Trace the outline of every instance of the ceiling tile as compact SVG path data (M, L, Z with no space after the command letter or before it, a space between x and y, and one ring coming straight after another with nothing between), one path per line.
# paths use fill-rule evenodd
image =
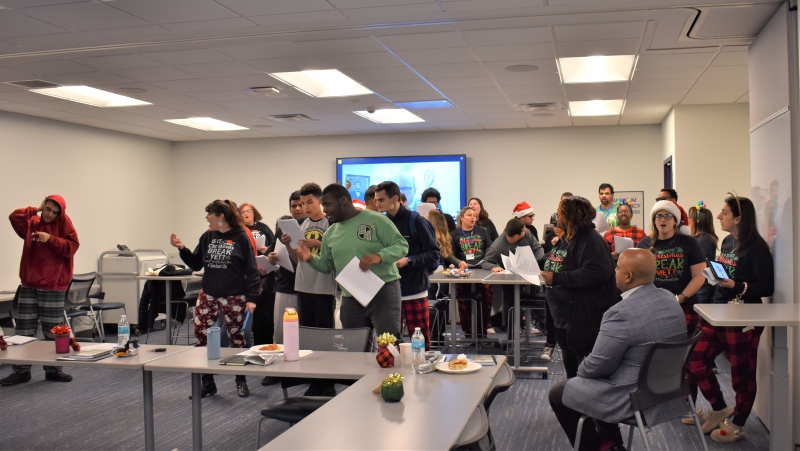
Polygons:
M466 46L465 42L461 37L458 32L443 32L441 33L424 33L403 35L383 36L375 37L382 43L393 51L430 49L434 49Z
M709 63L714 55L709 53L682 53L678 54L644 54L639 57L637 64L637 70L644 69L666 69L686 67L704 67Z
M505 94L509 96L514 96L521 95L528 96L542 94L556 94L563 95L563 87L559 84L549 84L547 85L527 85L507 86L503 86L502 89Z
M53 34L67 31L68 30L22 15L10 10L0 10L0 38L16 37L21 36L30 36L44 34Z
M135 55L124 55L106 56L83 58L75 58L71 60L96 69L107 71L124 69L143 68L161 66L161 64L150 59Z
M157 94L138 94L136 97L142 100L158 105L172 104L189 103L196 103L197 99L181 94L175 93L159 93Z
M630 84L630 91L636 91L662 90L671 89L680 89L687 90L691 88L695 80L684 78L682 79L649 80L641 80L635 79Z
M744 66L748 65L748 51L741 51L739 52L720 52L713 61L711 65L712 67L717 66L736 66L740 65Z
M172 67L160 66L162 67L128 69L116 70L112 72L131 79L144 82L157 81L175 80L196 78L195 76L187 72Z
M47 34L32 36L5 37L3 41L17 45L31 46L44 44L85 43L92 40L90 37L74 32L68 33Z
M462 77L485 76L486 72L483 68L480 63L459 63L457 64L441 64L415 65L414 69L424 77L429 79L434 78L447 78Z
M461 99L458 101L458 105L463 108L464 107L482 106L503 105L509 105L509 102L505 98L499 97L491 97L489 98L473 98Z
M64 59L57 59L54 60L23 64L12 66L14 68L24 72L28 72L43 76L47 75L64 74L87 72L91 72L96 69Z
M551 43L551 37L549 27L534 27L530 28L521 28L499 29L464 31L461 32L468 44L472 46L483 46L538 43Z
M749 81L748 77L736 77L720 78L704 76L697 80L694 86L696 88L749 88Z
M703 77L721 78L734 77L749 77L748 66L717 66L708 67L703 73Z
M635 55L639 44L639 38L634 39L600 40L557 42L558 56L562 58L567 57L581 57L602 55L606 56L611 55Z
M168 34L170 32L163 28L153 25L148 25L148 26L121 28L115 28L100 30L82 31L81 34L94 38L106 38L129 37L138 37L164 34Z
M468 98L503 97L503 91L496 87L483 87L481 88L455 88L443 89L441 93L445 94L448 98L451 98L457 101L461 99Z
M616 22L614 23L580 24L581 25L558 25L554 26L554 33L557 41L580 41L607 40L633 38L638 39L642 34L645 22Z
M261 16L309 12L331 10L333 9L325 0L272 0L268 1L260 0L215 0L220 4L243 16Z
M239 45L215 45L212 50L240 61L257 60L271 58L282 58L306 56L306 53L290 43L286 42L280 42L276 43L263 43Z
M220 19L194 22L190 22L166 24L161 24L162 27L173 32L193 32L209 30L216 30L249 27L255 26L255 24L244 18L236 17L238 18Z
M384 96L393 102L415 101L428 100L438 100L443 98L439 93L432 89L426 89L428 90L411 91L387 93Z
M134 95L129 89L130 88L141 90L141 94L137 94L135 95L149 94L156 94L169 93L169 91L151 84L141 83L137 83L130 83L107 85L100 85L99 88L124 95Z
M237 91L197 91L199 92L186 93L187 96L203 101L219 103L218 102L236 101L253 100L252 96L246 93Z
M176 118L181 116L183 112L169 108L157 105L142 105L144 106L137 107L135 111L136 114L161 120L168 119Z
M409 91L426 90L431 89L430 85L422 79L418 79L414 80L401 80L363 83L365 86L374 91L380 93L387 93Z
M514 60L502 61L484 62L483 65L488 73L495 75L509 75L520 74L517 72L511 72L506 70L507 67L521 65L532 65L538 67L538 70L531 73L553 73L557 74L558 70L555 58L549 58L547 59L525 60Z
M192 79L188 80L162 81L150 82L153 85L172 92L184 93L191 92L206 92L223 91L228 90L226 87L212 81L204 79Z
M428 3L435 3L435 0L327 0L330 4L339 9L368 8L372 7L387 6L406 5Z
M615 125L620 121L620 117L616 115L614 116L606 116L584 117L573 117L572 121L575 126L604 126Z
M473 11L483 11L488 10L493 11L508 8L530 8L533 6L537 6L541 7L538 2L535 3L530 0L439 0L446 11L450 12Z
M431 81L438 89L455 88L466 88L489 87L497 86L492 77L486 76L480 76L477 77L440 78L434 79Z
M89 0L0 0L0 6L12 9L16 9L40 6L45 6L50 5L70 3L76 3L82 1L91 1Z
M507 75L493 75L495 81L502 86L526 85L549 84L560 84L560 78L557 73L541 73L537 72L529 73L514 73L505 71Z
M96 87L99 86L109 84L133 83L133 80L107 72L98 71L98 72L81 73L57 75L48 76L48 80L63 85L84 85Z
M141 56L148 58L167 65L172 65L210 63L226 61L232 60L226 56L209 49L196 49L194 50L187 50L159 52L141 53Z
M749 103L749 92L748 92L738 100L737 101L736 103Z
M556 58L551 43L538 43L536 44L513 44L505 45L473 46L471 47L480 60L485 61L501 61L531 59L535 59Z
M246 62L246 64L260 71L268 73L281 72L288 72L306 70L331 69L329 65L313 57L307 56L301 57L279 58L260 60L251 60Z
M656 100L674 104L678 103L687 92L684 90L660 90L656 91L629 91L627 95L627 99L632 100Z
M237 62L217 62L213 63L194 64L175 66L177 68L193 74L199 77L217 77L243 75L252 75L260 73L260 71L243 63Z
M248 19L260 25L280 25L287 24L308 23L346 20L347 18L339 12L334 10L328 11L320 11L273 15L267 16L248 16Z
M204 116L209 116L213 117L213 113L217 111L227 111L228 109L222 106L213 103L203 102L196 102L192 103L163 104L164 106L186 113Z
M342 71L352 78L360 82L365 83L371 81L413 80L420 77L406 66L401 67L385 67L363 68L352 68Z
M701 88L695 87L687 94L686 99L698 97L726 97L731 98L730 102L736 101L743 95L748 92L748 87L719 88Z
M351 54L327 55L318 55L316 58L334 68L341 69L369 67L377 67L404 66L403 62L394 57L391 53L385 51L378 52Z
M152 24L159 24L204 21L216 19L222 19L238 17L237 14L211 0L116 0L109 3L110 6L142 19Z
M347 9L340 10L345 17L352 19L383 19L390 17L394 19L405 16L424 16L429 20L437 18L437 15L443 12L435 2L428 2L430 3L408 5L388 6L375 7L371 8Z
M279 84L283 87L284 85L280 83L274 78L266 74L261 74L259 75L233 76L234 77L218 77L210 78L209 80L226 87L237 90L246 90L251 87L273 86Z
M312 41L294 41L291 43L310 55L330 55L360 53L377 52L385 52L385 49L377 42L373 39L368 37L363 38L339 39Z
M506 114L511 113L516 113L515 107L510 104L506 103L501 105L489 105L470 107L463 107L462 110L468 115L482 115L498 113L502 113Z
M456 47L454 48L435 49L413 50L404 50L395 52L396 55L410 65L413 66L420 64L444 64L477 62L477 60L468 47Z
M680 104L725 104L732 103L736 102L737 98L736 96L723 96L719 97L715 96L703 96L700 95L696 96L687 96Z
M141 26L149 25L148 23L128 14L115 9L101 2L92 2L88 3L77 3L20 9L19 12L26 15L72 31L77 31L111 29Z
M684 68L680 67L672 68L663 68L643 69L638 65L635 71L634 70L633 80L652 80L675 79L696 79L704 69L701 67L692 67Z

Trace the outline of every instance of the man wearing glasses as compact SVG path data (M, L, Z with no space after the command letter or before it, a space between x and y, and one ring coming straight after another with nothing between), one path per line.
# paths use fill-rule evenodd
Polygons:
M423 191L421 198L421 202L426 203L432 203L441 211L440 205L441 199L441 194L436 188L430 187ZM446 220L449 232L455 231L456 225L455 221L452 216L448 214L443 212Z
M533 221L535 218L535 214L531 206L526 202L524 201L517 204L514 208L512 212L513 216L521 220L525 226L526 229L530 230L533 235L534 239L538 242L539 238L537 229L533 225Z

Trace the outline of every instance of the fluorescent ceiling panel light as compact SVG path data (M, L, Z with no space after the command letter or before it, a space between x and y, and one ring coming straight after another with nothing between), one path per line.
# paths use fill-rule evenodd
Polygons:
M269 75L291 86L308 95L319 98L356 96L372 94L373 92L341 72L332 68L331 70L307 70L296 72L291 72L269 73Z
M564 58L559 58L562 79L565 84L611 82L626 81L630 78L635 59L635 55L620 55L618 56L599 56Z
M429 101L419 101L397 102L393 103L397 106L407 109L431 109L448 108L452 108L455 106L446 100L431 100Z
M168 119L164 121L168 122L207 131L222 131L243 130L247 130L248 128L243 127L230 123L218 120L208 117L194 117L196 118L178 119Z
M367 111L354 111L354 113L374 122L385 124L412 123L425 122L423 119L404 109L380 109L371 113Z
M128 106L151 105L151 103L143 101L86 86L60 86L60 87L36 89L32 89L29 91L41 94L85 104L101 107L123 107Z
M573 117L590 116L602 116L619 115L623 107L624 100L620 99L621 100L602 100L580 101L575 101L569 102L569 111Z

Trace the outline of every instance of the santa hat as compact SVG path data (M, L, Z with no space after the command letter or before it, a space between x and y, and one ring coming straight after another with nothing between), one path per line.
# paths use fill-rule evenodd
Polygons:
M651 220L653 220L658 211L665 210L672 214L676 219L678 223L679 233L686 235L691 235L691 231L688 225L688 216L684 210L675 202L667 200L662 200L655 203L651 211Z
M364 210L366 209L366 205L364 201L358 199L354 199L352 202L353 206L358 210Z
M517 204L514 208L512 214L517 218L521 218L528 215L535 213L532 208L528 203L523 201Z

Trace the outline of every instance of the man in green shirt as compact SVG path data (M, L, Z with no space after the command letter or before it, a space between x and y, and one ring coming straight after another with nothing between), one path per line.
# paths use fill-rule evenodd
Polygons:
M603 215L607 223L609 228L617 227L619 224L617 217L617 207L613 202L614 194L614 190L613 186L607 183L604 183L599 186L598 192L600 204L597 208L597 211Z
M359 211L354 207L349 193L344 186L337 184L330 184L322 192L321 203L331 225L323 236L319 255L312 255L304 245L300 244L297 251L298 259L308 262L313 269L323 273L329 273L333 271L337 274L355 257L360 259L360 270L365 271L370 270L386 283L367 305L363 306L342 286L343 295L340 313L340 318L344 328L372 327L378 335L387 332L399 338L401 334L400 326L401 308L400 274L394 263L407 255L409 245L392 222L382 214L368 210Z

